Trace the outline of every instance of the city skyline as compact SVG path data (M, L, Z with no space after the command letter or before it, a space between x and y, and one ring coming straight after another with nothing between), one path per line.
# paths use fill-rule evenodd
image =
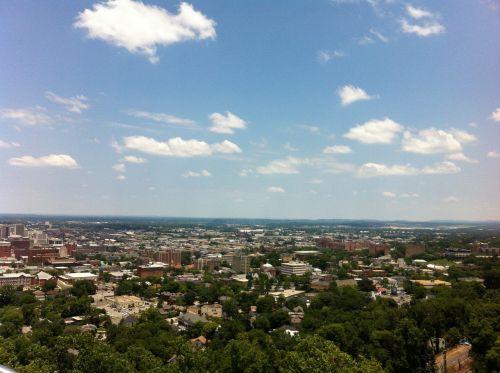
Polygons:
M48 7L45 2L1 3L0 47L4 56L0 77L3 88L0 98L0 160L2 213L302 219L453 220L500 220L500 113L498 67L499 6L493 1L452 3L421 1L371 1L275 2L271 4L115 0L100 2L63 3Z

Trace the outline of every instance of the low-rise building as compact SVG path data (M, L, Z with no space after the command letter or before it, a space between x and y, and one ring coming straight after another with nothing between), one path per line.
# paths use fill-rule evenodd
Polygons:
M139 308L144 306L145 302L140 298L136 296L130 295L122 295L120 296L114 296L109 298L111 302L111 307L115 308L120 311L128 310L134 308Z
M289 276L294 275L301 276L299 275L303 275L308 271L312 271L312 267L308 264L309 263L292 261L287 263L282 263L281 268L281 272L283 275L287 275Z
M20 286L24 287L28 287L32 285L34 281L34 276L28 274L22 273L7 273L0 276L0 287L7 286L19 287Z
M223 313L222 306L222 305L216 303L214 304L206 304L201 306L201 315L207 317L212 317L221 318Z

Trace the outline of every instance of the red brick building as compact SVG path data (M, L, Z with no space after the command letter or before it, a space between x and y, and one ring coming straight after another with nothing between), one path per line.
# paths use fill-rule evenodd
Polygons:
M159 265L148 265L146 266L139 266L137 269L137 275L141 278L146 278L151 276L158 277L163 277L164 267Z

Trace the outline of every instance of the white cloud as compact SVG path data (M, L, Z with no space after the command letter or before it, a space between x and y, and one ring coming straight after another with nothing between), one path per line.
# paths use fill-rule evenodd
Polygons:
M457 165L452 162L448 161L443 161L445 162L436 163L433 165L424 167L421 171L421 173L426 174L454 174L459 172L462 170Z
M306 125L300 125L299 127L307 131L312 134L314 134L316 135L320 133L320 128L316 126Z
M491 151L490 150L487 154L487 157L492 158L500 158L500 152L495 150Z
M387 191L385 191L381 194L385 197L390 198L395 198L398 196L395 193Z
M315 184L322 184L323 182L323 180L321 179L313 179L308 183Z
M87 104L88 98L82 95L67 98L59 96L52 92L48 91L45 94L45 98L52 102L63 105L67 111L79 114L81 114L83 110L87 110L90 106Z
M285 193L285 189L281 187L275 186L269 186L266 191L270 193Z
M240 153L241 149L235 144L225 139L222 143L209 144L203 141L193 139L185 140L179 137L172 138L164 142L158 141L152 138L141 136L130 136L123 139L123 147L128 149L140 151L147 154L167 156L180 157L209 156L218 153L225 154Z
M119 163L114 165L113 164L112 169L118 172L122 172L122 173L126 171L126 167L125 164L121 163Z
M451 129L449 132L433 128L428 128L418 132L418 135L414 135L408 131L404 133L402 144L402 149L407 152L422 154L455 153L461 152L463 144L471 143L477 140L475 136L465 131L455 129Z
M436 21L425 22L424 24L420 25L409 23L406 19L402 19L401 22L402 31L406 33L414 34L422 37L426 37L440 34L445 32L445 28L443 25Z
M385 191L381 193L384 197L391 198L418 198L419 196L419 194L415 193L402 193L398 195L398 194L389 191Z
M182 118L174 116L169 114L161 113L157 113L142 111L130 111L129 115L139 118L149 119L158 122L175 125L186 126L191 126L195 125L195 122L189 119Z
M490 118L495 121L498 122L500 122L500 108L497 108L496 110L491 113Z
M159 6L147 5L139 1L125 0L109 0L103 3L94 4L92 9L86 9L78 15L74 27L87 30L87 36L92 39L100 39L116 46L124 48L130 52L147 56L151 64L159 61L157 54L157 47L169 45L190 40L216 39L215 22L200 12L195 10L192 5L182 2L179 7L177 14L172 14Z
M477 128L478 126L479 125L475 122L472 122L468 123L468 126L472 128Z
M210 177L211 175L211 173L207 170L201 170L200 172L192 171L187 171L182 174L182 176L185 178L198 177Z
M8 142L1 140L0 141L0 149L5 149L15 147L19 147L20 145L19 143L15 142Z
M349 139L354 140L367 144L388 144L392 143L398 133L402 131L404 127L387 117L379 121L374 119L352 128L343 136Z
M343 51L335 50L331 51L325 50L319 50L317 56L320 63L324 64L328 62L333 59L338 58L345 57L346 55Z
M218 133L229 134L233 134L235 129L245 129L247 124L244 120L235 115L228 111L227 110L226 115L218 113L212 113L209 117L212 122L212 126L210 129L210 131Z
M126 176L124 175L118 175L117 177L116 175L116 180L121 181L122 181L126 180Z
M140 164L147 163L147 159L141 157L131 156L126 156L122 159L125 161L129 163Z
M419 170L411 165L389 165L374 163L364 163L358 170L358 177L367 177L390 176L401 176L414 175L418 174Z
M460 152L456 153L453 153L446 155L446 159L449 160L454 161L458 161L470 163L476 163L479 161L470 158L465 155L464 153Z
M5 119L9 119L17 122L24 125L31 126L44 125L48 125L53 122L52 118L46 114L46 110L40 106L35 108L8 109L0 110L0 117Z
M294 152L298 151L298 148L292 146L290 143L287 143L283 146L285 150L292 152Z
M244 169L239 172L239 176L245 177L249 175L254 173L255 172L251 169Z
M341 87L337 90L337 94L338 94L341 100L341 105L346 106L358 101L369 100L375 99L379 97L375 95L374 96L368 95L366 91L362 88L351 85L346 85Z
M460 200L455 196L449 196L445 198L442 201L446 203L456 203Z
M460 167L449 161L443 161L445 162L436 163L432 165L423 167L422 170L408 164L406 165L390 165L375 163L366 163L359 167L357 174L360 177L369 177L392 176L408 176L422 174L428 175L445 174L454 174L461 171Z
M434 17L433 13L430 12L424 9L415 7L410 4L407 4L406 9L407 14L411 17L415 19L428 18L432 18Z
M374 43L375 42L373 38L367 35L364 36L359 38L358 37L357 41L359 45L369 45Z
M71 156L64 154L52 154L50 155L38 157L28 156L17 157L8 159L8 163L12 166L25 167L55 167L64 168L75 169L79 167L76 161Z
M352 151L350 147L345 145L334 145L332 146L326 147L323 151L324 154L347 154L352 153Z
M303 160L296 158L292 157L288 157L288 158L280 160L275 160L271 161L268 165L264 166L257 167L256 170L258 173L267 175L274 174L296 174L300 172L297 167L301 164L303 164Z
M368 31L375 36L381 41L385 43L389 42L389 39L387 37L377 30L372 28Z
M403 198L418 198L419 196L419 194L415 193L404 193L400 194L400 197Z

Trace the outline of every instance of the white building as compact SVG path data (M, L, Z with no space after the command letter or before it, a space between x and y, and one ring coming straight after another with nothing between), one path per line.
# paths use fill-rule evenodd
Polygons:
M312 267L307 263L303 262L299 262L291 261L293 262L282 263L281 268L281 273L284 275L289 275L287 276L295 275L299 276L304 274L308 271L312 271Z

